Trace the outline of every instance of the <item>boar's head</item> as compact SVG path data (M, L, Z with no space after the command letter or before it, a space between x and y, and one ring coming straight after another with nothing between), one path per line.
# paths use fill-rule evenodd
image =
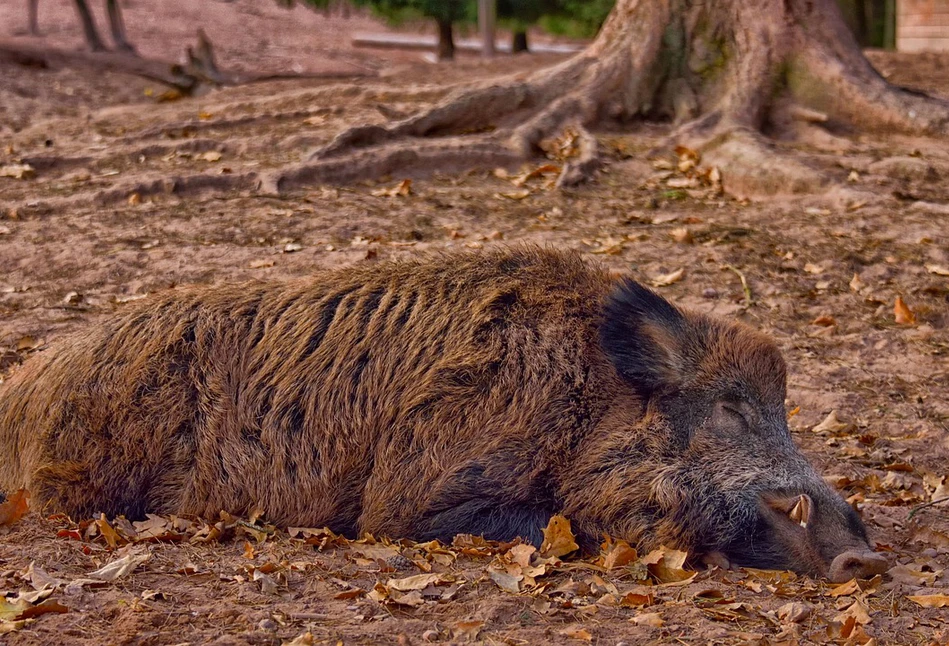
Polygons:
M631 280L618 285L606 304L601 331L601 346L619 373L644 400L645 418L638 433L646 437L647 455L640 456L651 468L648 506L653 510L650 532L654 540L674 544L739 566L792 570L842 581L877 574L886 568L886 559L871 551L863 523L853 509L816 473L793 442L785 419L786 367L779 350L770 339L742 325L685 312Z

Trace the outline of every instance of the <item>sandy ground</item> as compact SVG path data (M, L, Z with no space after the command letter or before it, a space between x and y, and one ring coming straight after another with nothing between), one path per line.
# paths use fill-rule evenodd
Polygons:
M548 563L535 588L503 591L489 571L510 565L510 547L430 551L405 543L366 547L277 535L258 545L253 533L209 543L191 542L194 527L173 540L136 543L132 549L151 558L112 584L70 584L117 557L101 533L33 513L0 536L0 588L9 596L44 585L37 568L57 580L45 586L68 612L43 615L0 640L12 644L277 644L306 634L299 643L421 643L432 642L645 644L650 643L947 643L946 610L924 608L910 598L947 592L949 585L949 510L945 504L912 510L946 493L949 458L949 146L927 139L847 133L802 151L828 175L832 188L821 195L742 200L703 186L682 188L643 154L664 134L661 127L599 133L611 161L596 183L563 193L546 188L543 177L520 187L488 170L415 179L408 196L389 195L402 177L348 187L324 187L280 197L258 195L251 186L203 190L180 180L192 175L232 178L291 163L351 123L376 122L418 110L462 80L530 69L558 59L531 56L433 66L414 55L353 50L348 34L385 28L362 16L347 20L250 0L196 2L137 0L125 10L129 34L144 55L174 59L202 24L215 42L223 68L253 70L377 70L382 76L348 86L321 81L266 83L217 91L199 98L157 104L155 84L119 74L0 65L0 168L28 162L36 176L0 180L0 373L7 373L51 339L94 322L131 299L180 285L305 276L316 268L370 262L438 249L530 242L570 248L649 283L682 270L680 279L658 289L681 305L746 321L774 336L790 363L789 409L795 437L833 483L859 506L876 543L892 557L895 569L880 579L847 590L787 574L703 571L684 583L646 586L636 567L606 571L595 562ZM949 94L949 56L870 53L875 65L895 82ZM41 0L43 43L78 48L82 36L66 0ZM406 605L373 587L428 571L445 575ZM29 43L21 2L0 4L0 40ZM915 316L914 323L896 323L893 306L899 295ZM842 424L812 430L833 411ZM785 607L793 601L807 610L803 616Z

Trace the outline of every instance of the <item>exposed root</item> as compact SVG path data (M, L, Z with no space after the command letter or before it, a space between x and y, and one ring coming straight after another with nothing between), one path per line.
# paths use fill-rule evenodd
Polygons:
M141 198L156 195L173 195L177 196L239 191L255 191L260 183L257 173L245 173L228 175L214 174L199 174L188 176L156 179L132 184L121 185L95 194L94 201L99 204L114 204L129 200L134 194Z
M756 130L746 129L733 129L711 140L703 149L703 161L707 164L719 167L722 172L723 189L730 194L738 196L789 194L812 192L824 187L828 183L828 178L795 157L791 151L779 151Z
M511 168L522 162L523 158L500 141L478 137L458 137L449 139L423 142L410 147L400 143L356 152L345 157L324 159L285 168L262 179L261 190L267 193L275 193L321 184L351 183L369 176L379 177L398 173L402 176L411 175L413 168L438 169L442 171L459 171L481 166L490 167L501 166Z

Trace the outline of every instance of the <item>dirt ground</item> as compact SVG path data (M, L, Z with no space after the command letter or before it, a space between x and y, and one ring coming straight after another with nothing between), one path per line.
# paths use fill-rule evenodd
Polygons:
M78 69L43 69L0 63L0 169L29 164L25 177L0 177L0 374L8 374L45 343L122 308L125 302L177 286L305 276L316 268L372 262L434 250L527 242L569 248L650 284L682 306L746 321L774 336L790 363L789 411L796 440L841 492L858 506L878 547L891 556L894 568L878 580L836 586L787 573L702 571L679 582L638 560L609 570L604 560L542 559L522 546L486 546L470 540L451 547L368 541L353 544L316 532L262 534L264 523L225 519L215 531L199 523L154 519L151 526L96 525L33 512L0 535L0 627L0 644L280 644L418 644L431 642L648 644L835 643L949 644L946 609L932 608L949 588L949 505L919 506L949 495L949 145L932 139L839 132L809 146L782 144L788 154L804 155L828 176L827 191L814 195L734 196L675 171L675 161L646 157L666 131L660 125L597 133L611 160L595 183L565 192L549 188L549 176L509 176L491 171L448 172L400 186L403 176L349 187L321 187L281 196L258 193L250 177L294 161L350 124L388 120L428 105L460 81L531 69L560 59L531 55L433 66L413 54L352 49L351 33L387 29L366 17L325 16L256 0L134 0L125 10L129 34L143 55L174 59L202 24L218 49L221 67L254 71L373 71L380 77L347 84L317 80L258 83L171 102L155 101L163 89L140 78ZM949 95L949 54L901 55L871 52L872 61L892 81ZM42 43L58 47L80 47L81 35L67 0L41 0ZM25 2L0 4L0 42L25 44ZM17 624L10 605L20 591L52 611ZM131 567L111 582L89 574L113 560ZM897 296L909 311L894 311Z

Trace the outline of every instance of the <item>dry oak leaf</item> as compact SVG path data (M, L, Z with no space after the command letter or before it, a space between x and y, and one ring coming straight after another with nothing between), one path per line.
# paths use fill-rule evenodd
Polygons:
M617 568L624 567L636 561L638 557L637 551L625 540L619 539L615 541L609 540L603 544L603 565L608 571Z
M682 280L685 275L685 271L684 267L669 273L657 275L650 281L652 285L658 287L669 286Z
M949 277L949 268L943 266L932 264L926 264L925 267L928 272L940 276Z
M852 617L857 624L864 625L870 624L872 620L869 614L869 608L859 600L856 601L835 617L835 621L843 623L847 622L848 618Z
M899 564L886 571L894 582L915 586L928 586L932 587L942 571L930 572L914 569L906 565Z
M828 592L826 596L836 597L853 595L861 590L855 578L850 580L835 587Z
M900 295L897 295L894 305L894 312L895 322L900 325L914 325L916 322L916 318L915 314L902 299Z
M89 576L102 581L114 581L128 575L136 568L150 559L151 553L141 553L129 552L123 556L90 573Z
M412 191L411 189L412 183L412 179L403 180L393 187L389 188L382 188L372 191L372 196L383 197L406 197L410 195Z
M949 607L949 594L945 593L938 593L940 594L922 595L918 595L908 596L907 598L919 605L925 608L940 608Z
M801 623L811 615L812 609L810 605L802 602L790 602L780 607L777 612L780 619L787 622L794 623Z
M644 613L632 618L630 621L638 625L642 625L659 628L664 625L664 621L659 613Z
M476 641L485 622L476 620L474 621L461 621L456 623L452 628L452 635L454 639L462 641Z
M844 431L850 428L850 424L839 420L836 409L833 409L819 424L812 428L812 432L820 434L837 433Z
M0 526L8 526L14 524L27 513L29 506L28 502L30 495L27 490L22 488L9 496L6 501L0 504Z
M547 527L543 530L544 538L541 547L541 555L547 557L561 557L576 551L579 547L572 532L570 521L562 515L558 514L551 517Z
M421 574L398 579L390 579L386 584L390 591L394 590L402 592L407 592L426 589L429 585L444 585L453 582L454 578L449 575L441 573L431 573L427 574Z
M593 638L592 634L585 629L579 626L570 626L560 631L560 635L572 639L583 641L592 642Z
M16 179L28 179L34 177L36 173L34 168L28 164L12 164L0 167L0 177L8 177Z
M642 558L642 562L646 564L650 574L660 583L682 583L691 580L697 573L684 568L688 554L686 552L665 547L661 547Z

